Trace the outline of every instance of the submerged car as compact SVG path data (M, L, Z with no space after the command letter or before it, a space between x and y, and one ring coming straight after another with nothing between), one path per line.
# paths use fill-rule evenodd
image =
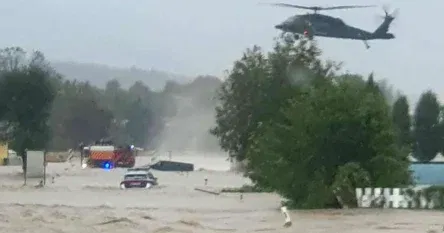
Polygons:
M134 188L150 188L153 186L157 185L157 179L151 172L140 170L136 170L132 171L128 171L124 176L123 181L121 181L120 186L121 189Z

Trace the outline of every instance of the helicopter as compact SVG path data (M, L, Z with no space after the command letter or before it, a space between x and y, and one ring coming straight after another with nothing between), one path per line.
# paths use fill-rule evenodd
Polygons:
M283 22L275 26L275 28L280 30L284 33L292 33L296 40L303 36L313 39L314 36L336 38L343 39L362 40L368 50L370 47L367 41L370 40L375 40L379 39L384 40L394 39L395 35L388 32L390 25L395 18L396 11L391 14L390 15L385 7L383 9L385 13L384 20L376 30L372 32L348 25L342 19L318 13L319 11L324 10L350 9L355 8L363 8L376 7L373 5L360 5L338 6L327 7L315 6L304 6L281 3L270 4L276 6L311 10L315 13L308 13L304 15L294 15Z

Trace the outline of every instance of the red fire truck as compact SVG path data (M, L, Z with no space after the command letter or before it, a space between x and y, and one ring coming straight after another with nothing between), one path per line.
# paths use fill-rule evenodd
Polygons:
M136 153L134 147L130 146L122 147L116 147L113 145L93 145L88 147L84 147L83 154L87 159L87 163L89 167L97 167L107 169L118 167L124 167L129 168L134 167L135 163L135 157Z

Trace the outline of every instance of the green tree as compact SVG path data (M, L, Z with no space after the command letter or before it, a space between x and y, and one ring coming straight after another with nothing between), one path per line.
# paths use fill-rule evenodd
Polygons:
M281 117L264 124L263 129L257 132L248 154L250 175L257 184L264 187L271 187L285 197L289 199L294 206L302 208L321 208L332 205L336 201L332 191L338 169L352 162L357 162L368 175L371 187L392 187L408 184L410 179L406 154L400 153L395 143L396 138L388 111L388 105L380 94L369 91L360 86L340 82L336 84L329 84L323 87L311 88L304 90L302 95L292 98L289 106L281 110Z
M110 110L113 114L115 119L120 122L125 120L125 113L127 110L130 103L130 99L128 93L122 88L120 83L115 79L113 79L106 84L106 87L103 93L102 100L102 104L105 108Z
M56 82L57 90L57 95L52 108L50 123L52 132L51 149L62 150L75 147L81 142L86 143L91 143L102 138L108 138L112 140L117 144L127 144L134 143L140 146L147 146L160 131L163 125L163 118L168 114L164 106L175 108L171 101L166 93L152 91L140 81L135 83L127 89L122 88L119 82L115 80L109 81L104 89L100 89L91 85L87 82L70 81L58 80Z
M410 114L409 104L406 96L402 95L395 102L392 108L392 118L395 128L397 135L398 140L398 144L401 148L405 148L410 150L412 145L412 132L411 130L412 126Z
M323 81L316 77L329 75L336 66L330 63L322 64L317 58L321 53L314 43L303 40L296 47L291 40L285 40L277 42L273 52L266 57L257 46L248 50L239 61L236 61L233 68L219 90L219 105L216 109L216 126L211 131L219 140L222 149L228 151L230 156L240 161L246 159L246 153L252 134L262 123L272 119L281 107L287 105L287 100L296 93L298 88L312 82Z
M109 137L109 130L113 117L111 112L107 109L102 107L99 103L99 94L95 88L88 83L80 82L73 82L67 81L62 84L55 100L51 116L51 127L53 132L53 136L51 146L54 149L59 149L74 148L80 143L90 143L105 137Z
M374 79L374 75L375 74L371 73L368 78L366 83L369 90L374 92L377 93L379 92L380 94L381 90L379 88L378 84L377 84Z
M432 160L436 155L439 151L441 147L441 139L439 127L440 105L437 99L436 94L431 91L427 91L421 95L416 107L414 115L414 137L415 141L414 148L414 154L417 159L421 161L426 162Z
M153 116L151 112L142 104L142 100L139 98L131 104L127 112L127 117L126 117L128 121L125 126L127 131L128 136L130 137L131 143L139 146L143 146L147 144L149 140L149 135L151 124L153 121Z
M222 84L219 95L219 100L221 105L216 108L216 127L211 130L212 134L219 138L221 147L225 150L229 152L230 156L235 158L239 161L245 159L246 152L251 134L256 128L258 123L254 118L261 114L260 109L258 109L260 101L263 99L262 94L262 87L265 83L267 78L267 64L265 59L259 48L256 47L247 51L240 60L236 62L227 80Z
M10 125L12 129L11 147L18 152L19 155L23 156L26 149L45 149L50 137L50 133L48 121L53 100L55 96L55 92L52 79L54 74L47 63L42 53L38 52L33 53L28 60L26 52L20 48L7 48L0 51L0 62L1 66L0 81L0 119ZM24 168L26 165L26 157L24 157Z
M396 138L387 103L380 91L374 91L377 87L371 76L366 82L359 76L348 74L341 76L335 76L336 65L330 62L326 63L320 60L320 52L315 43L303 41L296 45L288 41L278 41L273 51L265 56L256 48L248 51L235 65L228 78L224 81L220 94L221 105L216 109L217 126L212 131L219 139L222 147L238 160L248 159L247 174L258 186L274 190L290 200L294 206L309 208L324 207L335 203L335 189L344 187L344 183L351 185L347 190L354 190L359 180L368 180L369 184L385 187L410 183L407 155L400 152L395 142ZM354 178L343 180L351 174Z

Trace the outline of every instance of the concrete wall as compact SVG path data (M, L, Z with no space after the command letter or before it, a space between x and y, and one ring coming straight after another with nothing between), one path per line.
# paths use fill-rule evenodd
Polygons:
M27 151L27 166L26 170L27 174L26 174L28 178L43 178L44 176L44 159L45 155L44 151Z

